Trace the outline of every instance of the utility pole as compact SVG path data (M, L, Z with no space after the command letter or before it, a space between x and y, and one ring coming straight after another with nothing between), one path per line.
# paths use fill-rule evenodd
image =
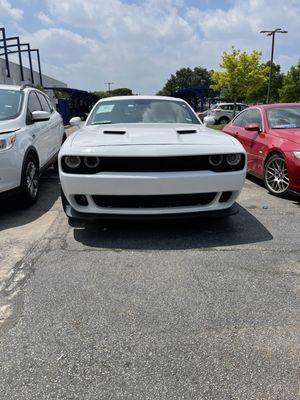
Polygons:
M115 82L105 82L107 83L103 83L108 86L108 93L112 92L111 91L111 85L115 84L113 83Z
M277 33L281 33L284 34L289 32L285 30L282 30L282 28L278 28L273 30L267 31L269 30L263 30L259 32L268 36L272 36L271 58L270 65L269 79L268 86L266 103L268 104L270 99L270 94L272 77L273 69L274 48L275 40L275 36Z

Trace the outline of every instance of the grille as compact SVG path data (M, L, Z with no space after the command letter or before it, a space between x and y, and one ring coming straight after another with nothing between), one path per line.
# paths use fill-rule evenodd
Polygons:
M134 196L130 195L126 196L118 196L96 195L92 196L93 199L97 206L104 208L160 208L181 207L188 206L207 205L213 201L217 193L202 193L200 194L190 194L168 195L159 195L139 196L141 195Z

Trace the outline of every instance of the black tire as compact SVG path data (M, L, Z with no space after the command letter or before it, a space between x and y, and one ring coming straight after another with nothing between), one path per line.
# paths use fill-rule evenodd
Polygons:
M39 187L40 189L39 180L39 167L38 158L31 154L27 156L27 157L24 163L23 167L21 180L20 191L18 198L18 202L23 206L27 207L31 206L37 202L39 195Z
M230 119L226 117L222 117L218 120L218 124L224 125L228 124L230 120L228 120Z
M283 156L279 153L273 155L266 161L264 171L264 180L265 186L270 193L275 196L280 197L285 197L288 193L290 188L289 181L287 165Z

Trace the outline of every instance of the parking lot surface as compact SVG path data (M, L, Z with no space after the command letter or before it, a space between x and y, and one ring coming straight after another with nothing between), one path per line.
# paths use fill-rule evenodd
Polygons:
M50 170L42 180L42 195L38 204L29 210L17 210L12 206L3 205L0 212L1 243L0 277L0 399L56 399L241 399L245 400L286 399L294 400L300 398L299 367L300 333L299 325L300 261L300 207L296 199L279 199L271 196L255 180L247 180L245 188L238 201L240 213L226 220L212 219L149 223L95 223L71 229L60 207L58 177Z

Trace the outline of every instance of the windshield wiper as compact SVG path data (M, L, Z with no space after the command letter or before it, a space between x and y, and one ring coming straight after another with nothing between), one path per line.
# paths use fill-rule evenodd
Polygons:
M95 122L90 125L96 125L107 124L111 124L111 121L102 121L98 122Z

